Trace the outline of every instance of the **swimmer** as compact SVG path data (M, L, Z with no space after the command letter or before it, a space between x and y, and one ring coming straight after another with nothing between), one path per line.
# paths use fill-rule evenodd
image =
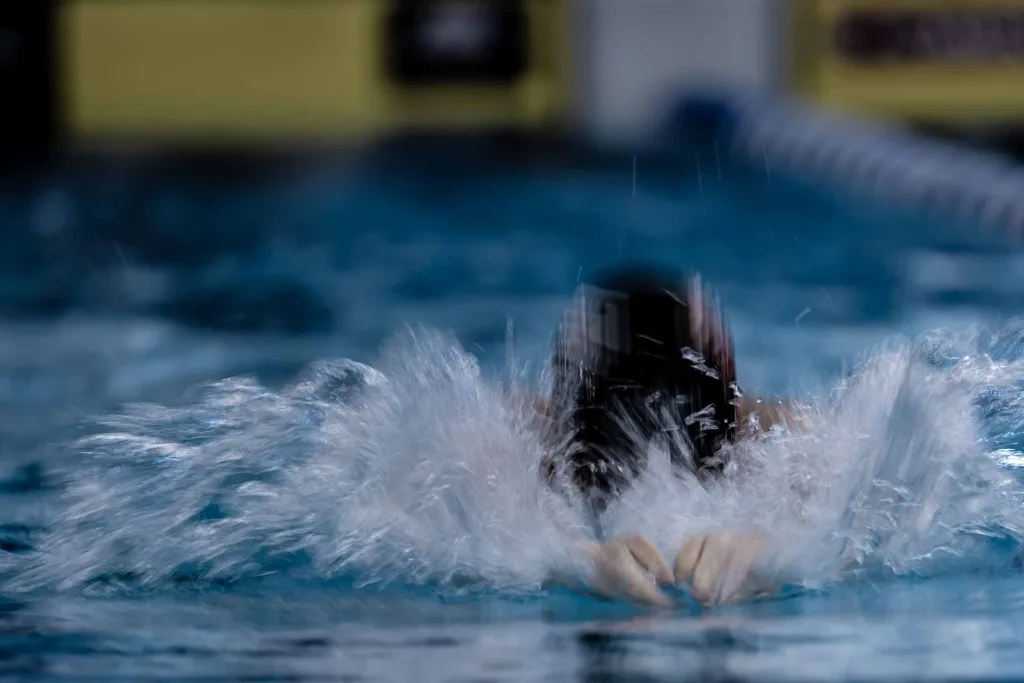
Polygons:
M739 396L732 341L720 310L698 278L646 267L623 267L599 274L592 282L579 287L561 325L552 364L554 380L550 399L538 405L546 436L554 446L540 467L547 485L573 487L583 500L599 538L602 512L646 469L647 453L643 445L660 437L666 429L679 430L684 438L663 439L674 468L690 471L700 480L722 476L725 469L723 446L769 428L785 416L781 404L763 404ZM672 567L650 540L636 533L585 544L582 550L595 564L590 587L605 596L664 606L671 602L659 586L678 585L706 606L738 602L771 591L756 574L764 545L759 535L737 531L719 531L682 539Z

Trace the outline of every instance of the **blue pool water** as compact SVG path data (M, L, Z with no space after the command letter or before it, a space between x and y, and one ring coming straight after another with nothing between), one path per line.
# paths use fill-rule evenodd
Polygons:
M79 158L2 181L0 214L10 239L0 268L0 475L0 676L14 680L460 680L949 680L1024 677L1024 590L1017 557L1024 516L1015 468L1023 463L1024 327L1012 319L1024 301L1021 251L960 227L926 221L719 158L552 156L539 160L470 144L436 150L385 150L344 158L175 164L144 157ZM685 535L709 526L763 525L780 553L789 587L779 599L704 611L681 595L676 610L655 612L543 585L549 565L579 571L563 548L576 512L542 494L530 469L540 447L521 417L500 398L507 381L537 382L557 317L578 279L599 266L631 258L651 258L700 269L717 285L732 322L744 390L808 397L811 438L778 434L747 452L760 476L740 489L684 496L671 484L644 482L612 524L646 532L669 554ZM853 567L837 565L838 549L860 552Z

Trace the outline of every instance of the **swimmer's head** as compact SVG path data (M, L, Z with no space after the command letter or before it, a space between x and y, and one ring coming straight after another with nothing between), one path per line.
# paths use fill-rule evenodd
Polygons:
M605 271L577 290L560 329L553 362L554 386L552 400L559 415L566 415L574 434L566 465L569 477L598 510L647 467L647 445L670 430L678 433L664 440L675 466L701 472L718 470L721 464L716 454L723 443L735 435L737 412L734 396L736 376L732 342L720 310L698 277L646 266L634 266Z

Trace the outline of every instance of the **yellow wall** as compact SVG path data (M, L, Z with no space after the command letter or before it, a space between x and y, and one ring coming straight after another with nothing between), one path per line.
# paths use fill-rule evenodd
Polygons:
M384 79L380 38L387 5L381 0L67 0L60 20L62 81L66 125L75 138L186 138L190 140L353 139L411 125L430 126L544 125L558 119L566 106L564 10L562 0L528 0L532 46L530 73L511 87L464 87L413 93L390 86Z
M795 90L813 101L831 108L861 111L928 122L999 122L1024 120L1024 61L950 64L854 64L846 62L831 49L833 27L843 12L855 9L890 11L948 9L1010 8L1024 10L1023 0L792 0L792 73Z

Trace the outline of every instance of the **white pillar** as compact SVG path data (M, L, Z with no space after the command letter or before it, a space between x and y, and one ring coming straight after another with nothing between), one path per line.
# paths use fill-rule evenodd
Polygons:
M781 74L783 30L780 0L576 0L574 11L577 38L583 43L577 53L576 78L582 81L577 114L587 132L604 142L627 143L642 140L651 132L675 97L690 87L719 86L759 90L777 85Z

